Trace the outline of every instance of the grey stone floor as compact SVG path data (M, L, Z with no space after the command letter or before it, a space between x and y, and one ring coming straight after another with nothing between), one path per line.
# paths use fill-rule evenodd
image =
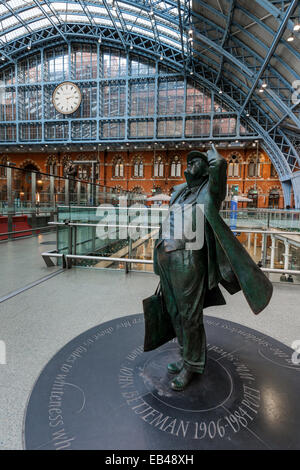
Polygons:
M41 257L41 253L50 250L55 249L56 245L56 233L50 233L11 241L0 241L0 298L5 295L32 282L49 274L57 269L56 267L48 269ZM53 244L48 244L49 242L53 242ZM41 244L46 242L47 244Z
M93 270L81 268L72 268L0 304L0 340L5 341L7 350L7 365L0 365L0 449L22 449L22 426L26 404L31 390L42 369L56 352L73 338L91 327L118 317L142 312L142 299L152 294L159 280L154 274L138 272L125 275L124 271L104 270ZM288 284L274 284L274 294L270 305L258 317L252 314L241 292L232 297L226 293L227 306L208 308L205 313L239 323L267 334L290 346L295 339L300 339L300 286ZM47 249L47 245L38 245L42 239L30 239L11 243L9 256L3 249L4 243L0 248L1 263L0 272L3 293L13 290L16 284L20 287L44 276L50 272L44 265L39 253ZM7 263L17 263L18 267L11 268ZM47 235L44 240L54 239L54 235Z

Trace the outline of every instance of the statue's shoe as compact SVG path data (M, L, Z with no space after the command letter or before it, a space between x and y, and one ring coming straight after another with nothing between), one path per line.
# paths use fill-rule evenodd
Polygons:
M180 391L184 390L191 381L195 374L195 373L190 371L184 367L183 367L181 371L178 376L174 379L172 380L171 384L171 388L176 391Z
M178 361L173 363L169 363L167 367L168 372L172 374L176 374L180 373L183 367L184 362L182 359Z

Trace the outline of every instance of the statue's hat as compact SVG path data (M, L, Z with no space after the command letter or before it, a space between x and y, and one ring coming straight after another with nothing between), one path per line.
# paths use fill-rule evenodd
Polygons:
M187 156L187 163L195 159L203 159L208 165L207 154L202 152L201 152L197 150L192 150L194 151L189 152Z

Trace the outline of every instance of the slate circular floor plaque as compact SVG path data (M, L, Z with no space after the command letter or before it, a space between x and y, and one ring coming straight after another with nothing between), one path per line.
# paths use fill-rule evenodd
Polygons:
M168 373L166 367L169 362L178 359L178 346L174 340L151 352L143 353L144 320L141 314L116 319L93 328L73 339L55 355L45 367L34 386L26 411L24 428L24 448L29 449L95 449L116 450L147 449L151 450L244 449L300 449L299 425L300 421L300 365L295 364L292 358L293 350L266 335L238 324L212 317L205 317L207 338L208 359L205 373L194 380L184 392L175 392L169 386L173 376Z

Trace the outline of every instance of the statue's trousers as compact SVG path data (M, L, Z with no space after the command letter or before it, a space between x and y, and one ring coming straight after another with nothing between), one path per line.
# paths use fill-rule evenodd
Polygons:
M206 360L206 337L203 322L203 308L207 284L207 252L205 244L201 250L179 250L168 252L165 251L162 243L157 249L157 265L161 282L161 286L165 304L176 334L185 366L190 370L194 372L202 373L204 369Z

